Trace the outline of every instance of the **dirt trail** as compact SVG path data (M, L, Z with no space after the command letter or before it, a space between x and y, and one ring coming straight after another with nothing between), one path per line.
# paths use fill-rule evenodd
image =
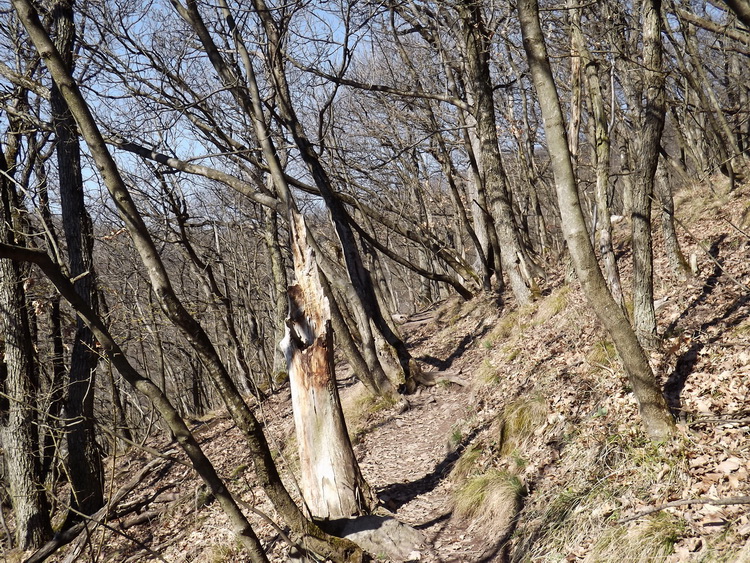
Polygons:
M368 434L356 448L364 476L376 490L383 505L401 521L421 530L433 552L425 549L423 556L425 561L449 561L461 547L456 526L451 521L450 485L447 479L451 467L457 456L449 441L454 424L465 416L467 392L451 388L436 387L410 399L411 408L405 412L386 419L376 433Z
M392 513L395 518L420 530L425 536L425 549L421 550L422 562L475 561L480 560L483 550L467 538L465 523L453 517L452 484L448 476L463 448L474 435L465 435L468 420L475 414L472 388L453 383L439 382L436 386L421 389L414 395L407 398L409 406L406 410L396 408L373 415L366 425L364 434L354 447L364 476L377 493L383 508ZM453 374L460 373L471 374L475 353L461 354L468 338L472 341L477 334L468 334L465 327L455 327L455 341L434 342L433 338L441 322L435 310L415 314L401 327L410 342L412 353L421 360L425 369L432 367L447 369Z

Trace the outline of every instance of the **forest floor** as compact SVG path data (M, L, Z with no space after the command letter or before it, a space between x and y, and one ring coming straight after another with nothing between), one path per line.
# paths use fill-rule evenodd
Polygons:
M545 280L542 299L520 308L482 296L466 303L452 298L409 318L401 329L424 369L438 372L444 381L408 397L409 409L372 400L341 368L342 401L362 472L377 493L382 511L419 530L424 541L412 558L426 562L527 561L750 561L750 347L750 237L748 228L748 187L727 195L684 192L677 201L680 239L685 254L697 256L698 276L687 281L678 280L664 259L657 221L655 227L657 316L662 343L649 357L679 419L674 439L657 445L644 438L634 399L613 348L586 303L575 280L566 283L562 272ZM153 450L132 449L107 464L119 488L153 460L153 466L122 504L138 508L56 554L51 561L143 561L158 557L167 562L240 562L246 560L218 505L208 497L176 445L163 438L146 443ZM274 561L286 560L288 549L281 535L259 514L275 514L254 480L251 462L238 430L224 413L214 413L194 425L200 441L234 493L244 500L254 527ZM273 396L258 409L290 489L294 490L295 447L288 389ZM623 279L629 280L628 224L616 225ZM155 451L170 458L154 458Z

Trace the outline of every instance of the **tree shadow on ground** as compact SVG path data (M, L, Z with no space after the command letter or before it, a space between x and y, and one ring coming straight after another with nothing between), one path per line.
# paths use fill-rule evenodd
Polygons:
M449 473L467 446L488 424L484 424L472 430L472 432L462 439L458 446L448 453L444 459L438 463L432 471L415 481L391 484L384 487L377 493L379 498L388 509L394 512L418 496L425 494L435 489L438 485Z
M448 370L456 359L460 358L477 340L481 338L489 332L491 326L483 326L483 321L477 325L475 330L465 336L458 344L448 357L443 360L439 358L429 355L420 356L418 360L434 367L440 371Z
M750 307L741 314L731 317L750 304L750 295L742 294L737 297L724 310L699 326L693 333L696 337L687 351L678 357L673 371L664 385L664 393L670 408L679 417L682 410L682 404L681 395L688 378L693 371L703 350L708 346L724 338L725 331L738 325L750 315ZM710 294L714 291L723 272L721 267L718 263L712 273L706 281L699 296L688 305L679 318L672 322L667 330L667 334L674 332L680 320L685 318L689 312L694 310L701 304L705 302ZM723 329L707 339L702 339L698 336L706 333L708 329L722 324ZM718 245L724 239L724 235L711 246L710 253L714 258L718 258Z
M700 293L665 330L665 335L669 335L673 333L680 322L686 318L691 312L706 301L709 296L713 293L723 272L720 263L715 263L714 269L703 285ZM712 258L718 262L720 245L727 236L723 233L709 248L708 253Z

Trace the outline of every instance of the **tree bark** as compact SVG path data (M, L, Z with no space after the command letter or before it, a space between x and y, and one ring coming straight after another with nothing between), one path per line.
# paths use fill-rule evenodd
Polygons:
M273 209L264 207L263 211L264 225L263 237L269 256L273 282L272 293L273 297L274 327L274 356L270 384L273 388L275 376L285 368L283 355L277 345L283 337L287 304L286 295L287 279L278 231L278 213Z
M653 254L651 224L651 213L654 183L666 113L661 35L661 0L644 0L642 6L643 48L641 127L638 147L637 180L634 184L632 218L633 278L633 311L635 332L642 345L649 347L655 345L657 338L653 284Z
M16 522L16 544L23 550L39 547L52 535L48 502L44 488L39 451L36 402L38 387L37 371L34 365L34 356L24 284L25 278L20 265L7 259L0 259L0 325L3 341L3 361L4 391L7 396L7 412L0 411L0 418L6 470L5 477L7 481ZM13 219L17 212L17 196L11 179L13 171L0 147L0 219L0 240L6 244L15 244L17 222Z
M314 518L324 520L347 518L368 512L372 503L372 494L359 469L348 435L338 394L333 355L333 340L328 299L320 282L314 251L308 246L305 222L299 213L291 212L291 237L296 283L288 288L289 310L285 335L281 345L287 361L301 470L301 489L307 507Z
M70 360L66 401L66 436L69 454L67 462L71 485L71 510L68 516L68 524L80 518L78 513L92 514L104 505L104 477L100 451L96 441L94 418L95 373L99 359L94 338L89 328L78 317ZM77 291L95 313L98 309L96 278L93 262L93 226L85 206L79 142L75 122L58 88L52 85L50 97L55 138L64 235L67 245L69 270ZM73 19L73 0L56 0L52 9L55 32L55 44L68 71L72 73L75 30Z
M519 0L517 5L524 46L534 84L541 107L561 216L562 228L580 283L589 302L615 345L622 360L633 389L647 434L655 439L664 439L672 433L674 425L670 412L645 355L627 319L609 292L593 251L582 211L566 138L564 120L543 37L539 17L537 0Z

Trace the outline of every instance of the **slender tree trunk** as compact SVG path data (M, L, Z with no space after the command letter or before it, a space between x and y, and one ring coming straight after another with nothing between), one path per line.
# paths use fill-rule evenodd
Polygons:
M278 214L275 210L264 207L263 211L264 223L264 241L270 259L273 282L272 292L274 299L273 303L274 321L274 357L271 377L272 381L278 372L286 369L283 356L278 344L283 338L287 305L286 295L287 279L278 231Z
M562 223L562 228L580 283L589 302L615 345L622 360L635 394L647 434L656 439L664 439L672 433L674 424L665 400L652 372L645 354L624 314L612 297L599 267L590 241L581 207L566 137L564 120L545 45L539 19L537 0L519 0L517 5L523 38L523 42L542 113L555 182Z
M655 189L661 212L661 223L664 240L665 252L674 275L679 279L683 280L691 274L689 266L681 250L676 234L674 218L674 204L671 189L666 172L661 164L657 169L655 180Z
M78 318L70 361L66 402L68 459L68 471L71 482L72 510L68 517L68 525L82 517L76 513L92 514L104 505L104 477L100 451L96 441L93 410L96 369L99 359L94 338L89 328ZM75 280L76 290L96 313L98 307L95 271L93 265L93 226L85 206L79 142L74 119L58 89L53 86L51 93L52 116L55 135L64 234L66 239L70 274ZM72 71L74 35L73 0L57 0L53 6L53 13L56 35L55 43L69 72Z
M458 112L459 120L463 133L464 146L469 160L470 179L466 183L466 196L469 202L469 207L473 222L475 231L483 249L489 270L490 282L493 274L495 275L495 288L499 293L504 289L500 245L495 227L489 212L489 205L485 186L482 180L479 160L476 158L475 143L478 149L478 141L475 134L471 134L476 130L468 127L466 116L459 108Z
M354 374L370 392L376 396L391 397L396 396L396 391L379 362L368 362L360 351L362 347L354 339L328 280L321 270L320 282L323 288L329 304L332 327L336 338L335 343L343 352Z
M633 275L633 311L635 332L643 346L653 346L657 340L656 321L654 307L653 274L653 254L651 224L651 211L654 189L654 180L658 162L666 112L661 35L661 0L644 0L642 5L643 49L641 126L638 147L637 180L634 185L632 219Z
M620 307L625 310L624 298L621 284L621 280L612 242L612 230L609 195L610 137L609 128L599 75L598 65L593 59L586 45L581 28L580 9L575 9L572 13L574 20L572 28L574 50L578 52L582 60L588 93L593 115L594 145L594 159L596 183L595 194L598 216L598 246L606 280L613 297Z
M626 129L621 132L621 136L618 153L620 164L620 169L622 180L622 214L628 217L632 216L633 204L634 180L634 172L632 168L631 143L627 140L627 136L631 135L630 130Z
M48 385L47 392L49 402L42 419L41 426L44 430L42 441L42 476L47 484L55 483L57 475L57 468L56 461L60 456L58 449L62 432L60 419L65 399L65 382L66 378L65 353L63 337L60 304L60 297L56 295L51 298L49 319L50 331L48 337L51 343L52 356L50 360L51 366L51 374ZM39 193L39 206L49 247L53 249L59 249L59 243L50 209L46 169L41 161L36 163L36 171Z
M568 136L569 148L575 174L578 175L579 140L581 123L582 103L582 57L581 47L583 43L582 33L580 27L581 8L577 4L577 0L568 0L567 5L571 37L571 49L570 68L571 82L570 119L568 125Z
M537 289L533 278L529 275L529 271L538 269L529 256L528 249L524 248L516 226L498 141L493 92L490 75L489 50L487 43L487 35L481 10L481 3L470 0L465 0L457 5L461 20L468 73L474 96L474 111L480 148L479 152L483 182L487 189L499 243L502 249L501 257L504 273L517 300L522 304L532 299Z

